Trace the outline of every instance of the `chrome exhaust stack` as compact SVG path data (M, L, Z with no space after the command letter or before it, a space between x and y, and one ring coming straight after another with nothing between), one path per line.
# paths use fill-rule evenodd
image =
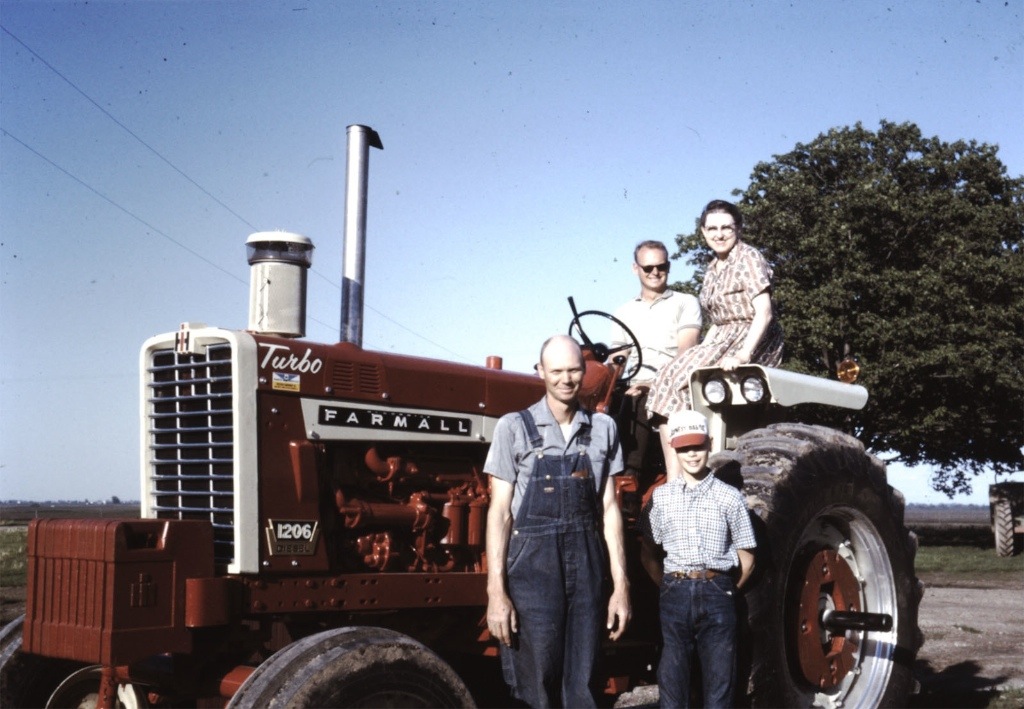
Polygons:
M379 136L373 129L363 125L349 125L347 129L347 148L343 266L340 341L362 346L364 300L363 285L365 269L365 250L369 155L369 147L384 149Z

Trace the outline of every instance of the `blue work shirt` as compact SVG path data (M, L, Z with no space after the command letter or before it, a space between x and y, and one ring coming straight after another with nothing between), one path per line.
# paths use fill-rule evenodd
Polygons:
M569 441L566 440L544 398L528 408L544 441L543 450L544 455L563 456L570 452L577 442L582 427L589 427L591 431L590 445L585 448L593 469L595 489L600 500L605 480L623 471L623 458L616 425L610 416L581 409L577 410L571 423ZM501 416L495 428L494 436L483 471L514 486L511 513L515 519L534 466L535 452L526 434L525 428L518 412Z

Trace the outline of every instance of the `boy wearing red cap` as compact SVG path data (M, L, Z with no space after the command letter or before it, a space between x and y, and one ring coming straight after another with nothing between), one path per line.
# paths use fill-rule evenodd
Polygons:
M679 463L679 472L671 473L665 484L656 489L642 517L644 565L660 587L660 610L663 646L657 675L661 707L688 707L690 694L690 661L694 649L700 658L705 707L733 707L736 643L735 591L746 583L753 569L756 542L744 499L740 491L715 477L707 466L710 448L706 418L696 411L684 410L671 415L666 426ZM657 544L666 552L661 561Z

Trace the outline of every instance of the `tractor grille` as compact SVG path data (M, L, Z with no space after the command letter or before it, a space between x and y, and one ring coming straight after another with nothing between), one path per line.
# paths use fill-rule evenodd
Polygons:
M154 351L148 368L149 516L160 519L207 520L213 525L216 563L224 566L235 560L234 459L233 403L231 349L228 343L206 346L205 353L181 354L172 349Z

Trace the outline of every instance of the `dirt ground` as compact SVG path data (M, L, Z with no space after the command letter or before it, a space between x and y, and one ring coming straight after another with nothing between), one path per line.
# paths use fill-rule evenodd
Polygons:
M921 692L911 705L917 707L978 707L987 705L987 699L997 691L1024 689L1024 575L992 574L970 578L939 573L921 574L926 587L920 610L920 626L926 638L915 665L915 675L921 684Z
M915 707L985 707L995 694L1012 689L1018 698L1024 694L1024 565L1022 561L1019 573L958 574L938 572L918 572L926 590L920 607L919 622L925 641L915 664L915 676L921 684L921 691L911 704ZM941 545L992 549L987 507L925 507L907 509L907 524L915 531L922 546Z

